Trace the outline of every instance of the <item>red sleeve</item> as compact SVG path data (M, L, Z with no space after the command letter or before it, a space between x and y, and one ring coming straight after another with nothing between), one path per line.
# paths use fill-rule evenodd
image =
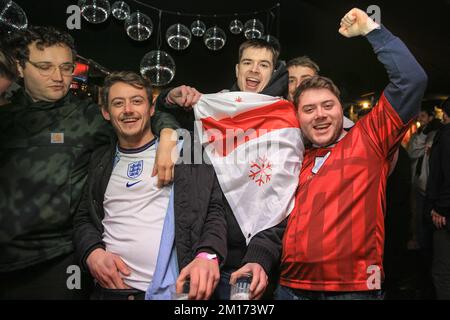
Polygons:
M402 140L404 135L407 131L409 124L404 124L399 115L390 104L383 93L378 102L371 112L368 114L357 123L361 130L365 132L373 144L372 146L380 157L384 159L392 155L391 154L397 147Z

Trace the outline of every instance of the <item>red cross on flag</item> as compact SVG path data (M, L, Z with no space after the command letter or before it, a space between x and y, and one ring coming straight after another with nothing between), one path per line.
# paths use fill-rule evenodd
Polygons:
M304 147L294 106L286 100L270 96L247 92L225 92L227 93L204 94L194 108L196 119L196 125L207 155L214 167L221 187L248 243L255 234L276 225L288 216L294 205L294 197L298 182Z

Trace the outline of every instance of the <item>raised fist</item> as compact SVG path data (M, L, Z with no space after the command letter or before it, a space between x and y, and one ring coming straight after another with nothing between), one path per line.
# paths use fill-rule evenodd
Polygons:
M351 9L341 20L340 24L339 33L348 38L357 36L361 35L365 36L366 35L373 30L381 26L375 22L363 11L356 8Z

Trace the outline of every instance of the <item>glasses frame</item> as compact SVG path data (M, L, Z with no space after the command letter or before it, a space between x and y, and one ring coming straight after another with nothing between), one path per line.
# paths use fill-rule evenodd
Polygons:
M62 76L67 76L65 77L73 76L76 67L76 63L63 63L58 66L56 66L52 64L50 65L53 67L51 71L43 70L39 65L39 63L48 63L46 62L34 62L28 59L27 60L30 64L36 68L41 76L48 77L52 76L58 67L60 71ZM66 65L70 65L72 66L72 70L70 74L65 74L65 72L61 67Z

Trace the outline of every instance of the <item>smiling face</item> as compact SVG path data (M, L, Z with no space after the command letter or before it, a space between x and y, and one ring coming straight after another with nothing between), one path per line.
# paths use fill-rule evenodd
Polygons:
M54 68L55 66L68 65L73 64L73 58L71 49L64 45L56 45L48 47L44 47L43 50L39 50L33 42L28 46L29 50L29 61L26 61L24 68L18 64L18 69L20 76L24 78L24 84L25 90L35 102L40 101L55 102L65 97L69 90L72 80L72 76L65 76L61 74L60 68L56 67L53 72L48 76L43 76L41 70L30 62L36 63L42 68Z
M294 65L287 68L289 75L289 94L288 99L293 102L293 99L295 91L300 84L305 80L315 75L316 75L316 71L311 68L304 66L298 65Z
M274 69L273 60L273 53L265 48L248 47L243 52L239 64L236 65L236 70L237 84L241 91L259 93L266 87L270 80Z
M111 122L118 137L120 146L126 148L138 148L151 141L154 137L150 128L150 118L152 114L152 110L147 92L144 87L138 88L123 82L116 82L110 87L108 97L108 104L107 108L102 108L102 112L105 119Z
M425 111L420 111L418 118L418 120L423 128L425 126L427 125L432 121L434 117L431 115L430 115Z
M343 110L338 98L330 90L323 88L311 88L302 92L298 99L297 111L301 129L309 141L318 146L323 147L335 143L343 132Z

